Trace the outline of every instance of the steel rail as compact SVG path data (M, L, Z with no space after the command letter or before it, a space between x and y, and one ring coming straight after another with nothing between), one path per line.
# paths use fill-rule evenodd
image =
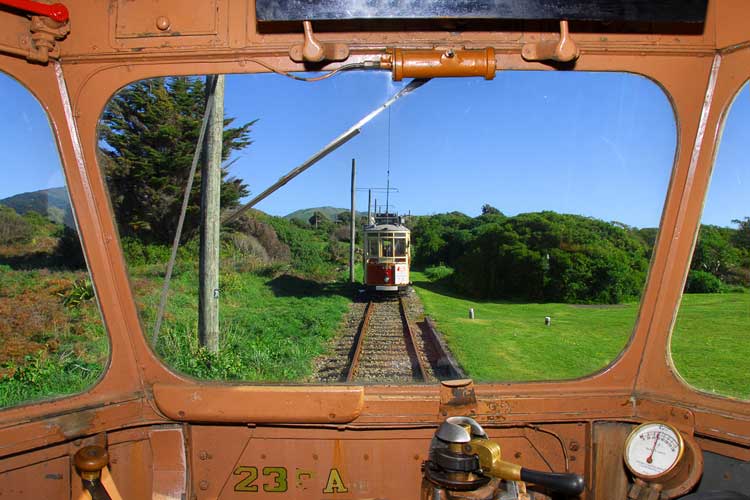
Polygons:
M355 346L351 361L350 361L346 376L346 382L351 382L355 375L358 367L361 354L370 318L375 307L373 300L370 300L366 307L362 322L359 327L357 333L354 343Z
M399 296L399 308L404 328L407 345L407 350L411 345L411 351L414 357L417 361L417 365L419 372L419 376L423 381L427 381L427 374L428 372L420 355L418 350L415 336L407 315L403 297ZM413 368L416 365L412 364Z

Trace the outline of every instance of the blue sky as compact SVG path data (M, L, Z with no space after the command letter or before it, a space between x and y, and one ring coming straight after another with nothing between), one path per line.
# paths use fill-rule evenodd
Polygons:
M358 160L358 187L384 187L390 163L391 185L400 190L390 200L396 211L426 214L457 210L476 216L485 202L509 215L540 210L576 213L641 227L658 225L674 158L676 137L673 112L664 93L652 82L637 75L610 73L538 72L499 72L495 80L467 79L434 80L397 103L365 127L359 135L256 207L277 216L312 206L348 206L351 158ZM314 84L298 82L275 75L228 75L225 112L242 122L259 119L252 132L253 144L239 154L231 173L243 179L256 195L400 89L404 83L392 82L386 72L348 73ZM56 148L44 113L33 97L8 76L0 75L0 99L6 119L0 127L0 158L5 174L0 197L64 184ZM731 219L749 215L750 175L743 146L750 140L750 97L745 87L728 117L704 215L704 222L729 226ZM365 211L367 193L359 192L358 208ZM377 193L379 204L385 203L385 194Z

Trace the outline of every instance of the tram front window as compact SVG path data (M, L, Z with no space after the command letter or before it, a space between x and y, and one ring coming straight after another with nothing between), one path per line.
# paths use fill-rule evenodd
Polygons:
M405 291L412 329L418 337L429 315L447 350L424 348L422 361L429 373L415 375L395 302L376 303L374 317L394 317L394 332L369 332L398 338L407 359L394 360L363 348L355 383L435 383L438 379L470 377L479 382L569 379L589 375L607 366L626 345L635 325L675 153L675 116L663 91L649 79L626 73L502 71L492 79L433 79L408 93L361 128L359 133L237 218L234 211L319 152L322 148L409 85L374 71L346 71L314 83L291 80L275 74L226 75L220 207L219 286L199 286L207 277L201 270L201 205L202 173L195 174L165 308L159 306L206 100L206 77L168 77L134 82L114 95L99 122L100 166L108 187L144 335L170 368L201 378L258 382L330 384L345 382L357 327L362 321L364 288L386 293ZM218 308L218 345L209 343L200 331L198 290L210 290ZM362 278L353 285L348 276L352 225L355 230L355 275ZM356 164L355 221L351 224L352 158ZM388 215L387 230L372 226L378 215ZM476 320L467 319L467 310L474 309ZM373 338L372 346L390 343Z
M395 239L395 256L399 257L403 257L406 256L406 239L404 238L399 238Z
M394 255L393 240L389 239L383 239L382 242L382 256L385 257L393 257Z
M368 240L369 242L369 248L368 253L370 258L377 258L379 255L379 243L376 237Z

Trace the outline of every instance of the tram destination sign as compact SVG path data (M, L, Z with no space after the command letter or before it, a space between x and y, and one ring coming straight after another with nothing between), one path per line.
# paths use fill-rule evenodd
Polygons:
M282 21L368 19L374 20L381 19L391 20L426 19L543 20L561 20L603 22L670 23L704 23L708 0L571 0L567 1L553 0L335 0L256 0L256 13L258 21L265 22Z

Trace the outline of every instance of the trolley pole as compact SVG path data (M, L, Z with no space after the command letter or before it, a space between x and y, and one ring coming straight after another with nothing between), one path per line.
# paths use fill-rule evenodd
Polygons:
M224 75L215 75L208 78L217 78L215 92L206 98L214 101L209 119L207 131L205 161L201 178L201 238L199 282L199 343L215 354L219 349L219 259L220 237L220 203L221 169L224 120Z
M353 157L351 168L351 203L350 226L350 282L354 283L355 281L354 265L355 261L355 249L356 227L355 193L356 191L356 162Z
M370 224L371 219L372 215L371 207L372 201L372 189L368 189L368 202L367 219L366 224Z

